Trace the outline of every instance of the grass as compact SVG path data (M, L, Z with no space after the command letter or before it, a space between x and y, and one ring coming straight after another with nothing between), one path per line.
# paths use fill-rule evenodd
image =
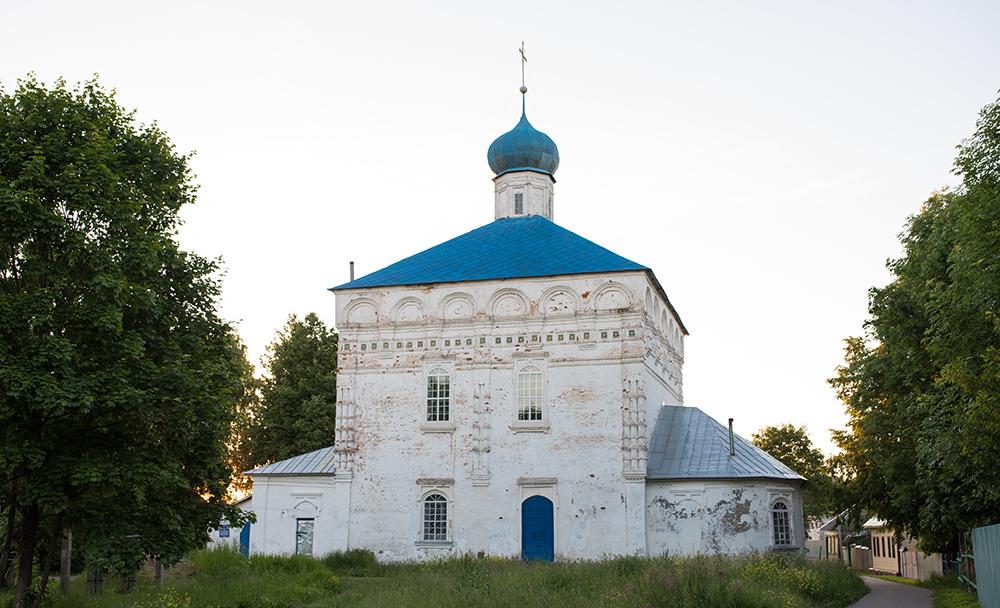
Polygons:
M945 589L939 589L935 591L933 604L934 608L979 608L979 604L974 595L958 588L947 588Z
M617 558L597 562L527 563L508 559L467 557L426 563L380 564L369 551L355 551L333 554L321 560L302 557L243 557L229 550L195 551L185 562L166 571L163 592L156 591L146 572L140 578L137 590L128 596L119 594L113 581L106 582L104 594L86 595L79 579L68 597L51 596L53 608L186 608L381 607L385 606L451 608L555 606L559 608L588 607L637 607L690 608L724 606L734 608L843 608L868 592L860 578L838 563L810 561L774 554L737 557L703 556L684 558Z
M873 575L877 578L885 580L927 588L934 591L934 597L933 604L934 608L979 608L979 604L974 594L963 590L959 587L959 583L956 577L952 575L945 576L933 575L925 581L890 575Z

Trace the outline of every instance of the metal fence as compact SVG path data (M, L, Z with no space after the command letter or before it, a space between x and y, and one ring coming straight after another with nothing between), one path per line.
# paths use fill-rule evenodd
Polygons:
M981 608L1000 608L1000 524L973 529L971 536L971 554L967 554L964 550L960 556L963 567L959 574L960 581L971 586L977 593ZM965 560L969 562L970 570L965 569Z

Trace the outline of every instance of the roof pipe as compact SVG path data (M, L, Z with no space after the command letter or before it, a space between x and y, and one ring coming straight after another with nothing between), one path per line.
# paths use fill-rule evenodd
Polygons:
M734 420L731 416L728 420L729 440L729 454L731 457L735 456L735 448L733 428L733 422Z
M350 281L354 282L355 276L355 265L354 261L350 261L349 264L349 273Z

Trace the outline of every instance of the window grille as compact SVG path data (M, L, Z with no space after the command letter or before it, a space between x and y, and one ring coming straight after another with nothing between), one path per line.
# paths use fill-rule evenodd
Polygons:
M515 214L519 215L524 213L523 208L523 193L514 193L514 200Z
M789 513L787 506L783 501L776 501L772 507L772 516L773 540L775 546L787 546L791 545L791 539Z
M518 421L542 421L542 374L539 368L532 366L524 367L518 374L517 379Z
M447 500L441 494L433 494L424 499L423 504L423 532L422 537L424 541L447 541Z
M450 379L448 373L443 369L438 368L433 370L428 374L427 381L426 420L430 422L444 422L449 421L450 389Z

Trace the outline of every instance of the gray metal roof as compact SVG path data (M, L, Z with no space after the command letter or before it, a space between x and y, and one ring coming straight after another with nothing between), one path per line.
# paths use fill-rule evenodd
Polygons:
M251 476L298 475L333 475L335 471L333 446L328 446L312 452L295 456L291 458L262 466L245 473Z
M680 406L663 406L659 413L648 454L647 479L727 479L748 478L805 481L805 479L753 444L738 436L734 436L735 455L730 457L728 429L696 407Z

